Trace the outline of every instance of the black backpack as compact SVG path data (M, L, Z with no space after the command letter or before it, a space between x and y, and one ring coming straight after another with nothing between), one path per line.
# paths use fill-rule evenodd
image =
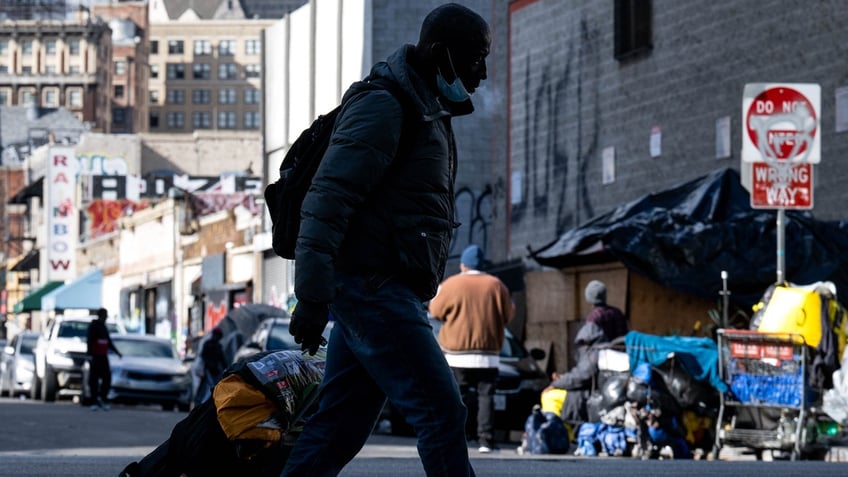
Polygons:
M265 202L270 214L272 225L272 248L278 256L288 259L294 259L295 246L299 231L301 217L300 213L303 201L319 165L328 147L336 119L343 104L320 116L306 129L299 136L291 145L280 166L280 178L266 187L264 193ZM366 79L362 81L368 85L362 91L369 89L384 89L390 92L398 99L404 111L404 118L410 109L408 96L394 83L380 78Z

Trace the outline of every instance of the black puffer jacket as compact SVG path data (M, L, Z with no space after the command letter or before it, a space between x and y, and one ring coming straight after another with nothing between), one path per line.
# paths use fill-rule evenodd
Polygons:
M371 75L394 82L403 96L402 100L387 90L355 84L345 94L343 109L338 117L329 147L303 203L301 226L295 253L296 267L295 290L298 299L322 303L331 302L334 296L333 277L336 269L365 275L378 274L391 277L410 286L423 301L433 296L442 277L453 230L457 225L454 221L454 185L456 166L456 148L450 122L451 112L441 104L432 90L406 62L412 46L406 45L372 68ZM401 147L401 131L411 136L405 136Z

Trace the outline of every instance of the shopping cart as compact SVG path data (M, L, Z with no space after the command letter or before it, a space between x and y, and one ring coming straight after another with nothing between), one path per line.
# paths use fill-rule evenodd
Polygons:
M765 333L753 331L721 329L718 333L719 371L729 390L721 395L713 457L717 459L721 449L724 445L752 449L761 459L764 451L779 451L793 460L801 458L823 458L828 448L826 432L821 431L829 419L821 411L822 390L810 387L809 370L810 349L801 334L779 333Z

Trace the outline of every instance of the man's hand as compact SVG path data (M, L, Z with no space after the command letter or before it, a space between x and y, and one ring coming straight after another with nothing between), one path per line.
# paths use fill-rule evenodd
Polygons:
M313 355L317 352L319 346L326 344L326 340L322 335L329 319L329 309L327 304L298 301L293 312L289 327L290 334L294 336L295 342L301 345L303 351Z

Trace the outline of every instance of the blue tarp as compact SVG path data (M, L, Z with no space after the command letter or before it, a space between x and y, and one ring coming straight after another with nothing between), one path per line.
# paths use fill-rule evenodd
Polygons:
M597 217L563 234L550 244L530 252L530 256L542 265L561 268L606 260L619 260L628 268L670 288L716 301L722 288L721 271L727 271L729 276L730 300L738 305L748 307L758 301L766 289L776 281L776 210L751 209L749 192L742 186L738 172L732 169L723 169L665 191L644 196ZM848 221L828 222L815 220L810 212L786 210L785 279L793 283L805 284L831 280L843 294L848 289Z
M707 382L717 390L723 393L727 391L727 384L720 378L718 366L718 352L716 343L709 338L666 336L658 336L632 331L625 335L625 342L631 370L636 369L638 363L647 362L654 366L658 366L668 360L670 353L674 353L675 362L680 364L695 380Z

